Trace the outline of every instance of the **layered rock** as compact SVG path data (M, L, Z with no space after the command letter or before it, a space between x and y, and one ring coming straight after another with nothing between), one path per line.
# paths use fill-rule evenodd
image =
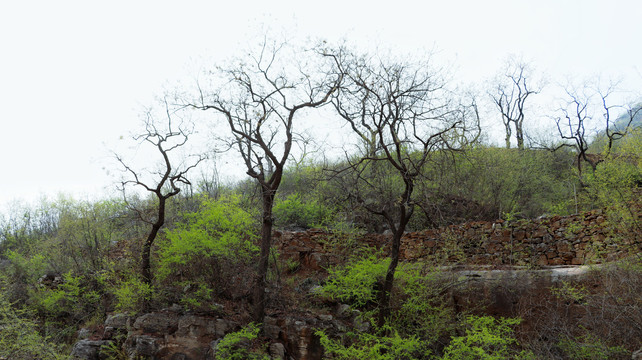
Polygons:
M157 312L144 314L135 318L122 314L110 315L105 322L103 333L91 340L87 339L79 340L74 346L72 353L74 359L92 360L107 359L109 354L108 346L131 358L141 358L162 360L166 359L199 360L215 359L216 348L219 340L229 333L240 329L242 325L233 321L206 315L183 314L175 308ZM341 322L337 321L330 315L321 315L317 317L299 318L288 316L280 318L266 317L263 326L263 333L269 340L269 353L273 359L284 360L317 360L322 358L322 350L318 337L313 333L318 329L323 329L336 334L338 328L347 328Z

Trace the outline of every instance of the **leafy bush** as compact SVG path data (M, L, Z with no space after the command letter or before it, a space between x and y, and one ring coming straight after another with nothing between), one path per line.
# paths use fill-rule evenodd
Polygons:
M0 289L0 358L5 359L66 359L67 357L63 355L62 347L54 343L39 333L39 326L35 321L31 320L29 314L22 310L17 309L5 299L3 293L4 289Z
M325 350L326 354L332 356L332 359L341 360L367 359L372 360L406 360L421 359L430 354L427 350L422 350L423 344L416 336L405 337L407 338L402 337L394 330L391 335L377 335L366 333L348 333L343 340L351 345L345 346L341 341L331 340L323 331L319 330L315 334L319 336L321 344Z
M238 331L229 333L218 342L216 353L216 359L227 360L268 360L271 358L263 351L254 351L250 349L251 342L257 339L260 329L255 323L251 323Z
M134 275L128 275L125 279L118 281L114 287L111 290L115 298L115 308L117 312L132 314L134 314L140 311L144 303L152 298L153 291L153 287Z
M453 331L455 325L453 310L450 306L444 289L451 285L448 279L439 279L439 270L424 274L422 267L418 264L411 264L401 263L395 275L397 285L393 290L394 309L389 320L389 325L405 336L416 334L424 341L430 343L437 341L441 337Z
M562 349L569 359L576 360L604 360L613 359L623 355L628 355L627 350L619 346L608 346L599 338L589 333L586 333L578 339L574 339L566 337L558 342L558 346Z
M68 317L79 320L85 320L93 316L96 311L100 309L100 302L101 296L96 290L92 290L86 283L86 279L81 276L76 276L69 272L62 276L62 283L53 287L41 287L34 291L37 293L34 296L37 302L37 306L42 313L47 317L51 318Z
M281 200L276 200L273 209L273 214L275 218L275 224L279 227L288 227L293 226L305 228L316 227L321 227L330 224L334 217L334 211L325 205L314 200L308 201L304 201L298 193L294 193Z
M445 349L443 360L476 360L480 359L491 360L516 359L535 359L534 355L528 351L517 351L518 342L513 335L512 326L518 325L522 319L514 318L502 318L496 319L490 316L468 316L464 321L466 334L463 336L453 337L450 343Z
M165 237L159 240L157 275L159 286L167 285L172 288L167 293L175 298L170 300L181 302L188 308L195 309L203 307L209 308L207 304L212 295L233 291L248 285L246 280L252 270L252 262L259 250L255 244L258 226L254 215L241 208L239 197L229 195L216 200L205 198L198 211L186 214L182 223L178 223L174 229L166 231ZM205 289L202 284L208 284Z
M162 279L175 272L184 272L189 271L193 274L197 274L204 270L203 262L207 259L225 258L231 260L247 261L259 250L253 242L256 238L256 224L254 216L240 207L238 197L230 196L216 200L208 199L203 202L199 211L185 215L183 223L177 224L176 228L166 232L166 239L159 241L159 247L158 276Z
M332 300L336 300L347 303L355 307L359 308L376 301L376 293L375 284L385 276L389 263L390 259L378 259L375 255L371 255L366 258L354 261L342 267L328 270L329 274L327 281L320 290L320 295L328 297Z

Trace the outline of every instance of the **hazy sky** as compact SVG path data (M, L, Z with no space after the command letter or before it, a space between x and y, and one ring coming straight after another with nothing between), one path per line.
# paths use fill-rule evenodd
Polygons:
M205 1L26 1L3 1L0 5L0 121L2 132L0 143L0 208L13 198L32 200L44 194L52 196L61 191L81 196L102 193L113 186L113 180L103 168L108 164L109 150L118 138L135 130L141 108L162 92L164 86L180 79L187 82L195 69L191 66L204 57L222 59L231 55L262 27L284 28L298 36L324 37L333 42L342 38L368 46L392 47L407 51L436 48L438 59L454 65L459 81L480 81L492 75L509 53L521 55L549 77L560 81L566 76L586 77L590 76L621 77L625 88L642 93L641 1L478 0L404 1Z

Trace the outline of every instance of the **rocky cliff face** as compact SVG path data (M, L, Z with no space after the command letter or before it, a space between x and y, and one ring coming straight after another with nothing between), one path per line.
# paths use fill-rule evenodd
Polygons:
M149 313L136 317L131 317L125 314L113 314L108 317L101 331L90 334L83 332L87 338L77 341L72 352L72 358L91 360L106 359L115 353L131 358L167 360L200 360L215 359L218 342L227 334L240 329L240 323L211 316L183 313L179 307L173 307L159 312ZM304 317L284 316L280 317L266 316L263 326L263 334L270 341L269 352L272 359L287 360L291 359L310 360L321 359L323 352L318 338L314 333L318 328L332 334L343 332L352 327L356 314L345 310L339 317L328 314L320 314Z

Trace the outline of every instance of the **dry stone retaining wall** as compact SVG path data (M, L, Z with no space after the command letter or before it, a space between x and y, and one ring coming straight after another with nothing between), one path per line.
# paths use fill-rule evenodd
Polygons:
M615 224L611 224L602 210L596 210L574 215L545 217L536 220L520 221L511 223L501 220L493 222L478 221L417 232L406 233L402 239L401 260L416 261L432 259L451 264L482 265L548 266L557 265L578 265L613 260L626 256L634 245L639 252L641 234L626 233ZM341 241L337 234L328 233L318 229L313 229L303 232L275 232L275 245L285 257L299 261L302 265L314 268L330 266L337 263L336 255L327 250L327 243L334 238L335 243ZM389 235L368 234L357 238L358 242L381 248L387 253Z

